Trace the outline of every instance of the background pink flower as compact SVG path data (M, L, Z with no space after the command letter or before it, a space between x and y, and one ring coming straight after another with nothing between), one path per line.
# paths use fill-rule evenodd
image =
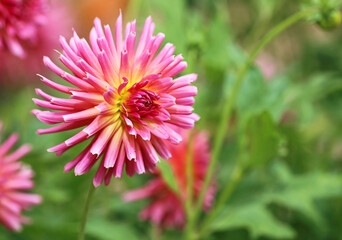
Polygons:
M47 0L0 0L0 51L9 51L14 55L21 58L25 57L26 53L23 44L36 44L38 40L37 36L38 30L40 26L46 23L45 13L47 9Z
M159 52L165 34L160 33L153 35L155 26L151 17L147 18L139 41L135 47L136 39L135 20L126 25L125 35L122 31L122 18L121 13L116 22L114 38L108 24L103 29L99 19L95 19L93 28L90 34L90 47L84 38L81 38L75 33L68 43L64 37L60 37L60 43L64 51L60 56L60 60L73 74L63 70L52 62L48 57L44 58L44 64L60 77L75 86L72 87L58 84L42 76L42 81L53 89L71 95L68 99L54 97L37 88L36 93L45 100L33 99L37 106L56 111L48 111L32 110L38 119L47 124L62 124L51 128L38 130L38 134L54 133L84 127L81 131L61 144L47 150L60 155L71 147L92 137L91 143L73 160L66 165L64 171L70 171L73 167L76 175L87 173L98 160L103 157L94 179L94 185L98 186L104 181L108 185L112 176L121 177L125 165L127 175L141 174L154 169L159 159L157 153L163 158L168 159L171 155L165 142L179 143L183 138L172 128L176 126L186 129L192 128L199 117L193 112L194 97L197 93L197 88L189 85L197 79L197 74L191 74L172 79L188 66L181 55L174 56L175 47L168 42Z
M164 180L159 171L154 171L154 178L144 187L125 193L123 197L124 201L134 201L147 198L150 199L150 203L140 212L140 217L145 220L149 220L153 223L165 228L166 227L173 227L182 228L186 222L184 207L186 197L186 166L187 150L189 142L189 132L183 132L184 141L178 145L169 146L172 156L167 162L171 168L180 191L180 197L172 190ZM207 133L203 132L197 132L194 136L193 158L194 184L193 189L194 199L196 200L200 192L207 170L210 158L210 152ZM215 187L213 182L206 193L203 207L205 211L210 208L212 204L215 192Z
M48 3L50 4L44 3L44 11L38 13L41 19L45 20L35 27L34 35L28 40L23 40L19 41L22 51L26 54L19 58L17 55L13 55L11 51L7 51L4 44L2 50L0 49L0 82L11 83L15 83L32 82L38 79L34 76L39 72L45 71L44 65L42 61L43 56L50 53L59 47L58 37L62 34L67 34L72 26L73 18L70 12L69 5L63 0L54 0Z
M19 162L19 159L26 155L30 150L30 145L24 145L12 153L9 153L10 150L18 140L18 135L12 134L0 147L0 221L4 226L10 230L18 231L21 230L23 224L29 223L29 219L21 215L23 210L27 210L31 205L35 205L41 203L41 197L35 194L31 194L24 192L33 188L34 184L32 180L33 172L31 169ZM0 122L0 133L2 125Z
M256 65L260 68L261 72L265 78L267 80L271 80L279 70L279 63L275 62L277 61L269 55L265 54L261 54L256 60Z

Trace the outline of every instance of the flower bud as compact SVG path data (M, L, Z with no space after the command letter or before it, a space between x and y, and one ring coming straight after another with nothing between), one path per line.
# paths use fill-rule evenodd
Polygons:
M328 12L322 13L320 18L317 22L317 23L322 29L327 30L332 30L336 28L340 25L341 21L341 14L339 10L333 10Z

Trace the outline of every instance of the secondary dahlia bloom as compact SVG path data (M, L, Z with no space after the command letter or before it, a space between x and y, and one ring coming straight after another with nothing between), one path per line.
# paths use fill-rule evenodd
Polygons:
M160 171L156 170L154 172L154 178L147 183L147 185L139 189L130 191L124 194L123 199L128 202L143 199L150 199L150 203L139 213L142 220L149 220L153 223L163 228L173 227L180 228L184 226L186 220L184 207L187 196L186 183L187 185L186 169L186 165L189 140L189 134L184 131L183 135L184 141L178 145L170 146L170 151L173 155L167 162L170 166L175 178L180 193L179 195L170 188L161 175ZM196 200L201 190L208 167L210 156L210 151L208 141L208 136L204 131L195 133L193 141L194 143L192 151L193 151L193 195L195 200ZM215 192L215 182L213 181L207 191L205 197L203 208L204 210L208 210L212 204Z
M73 23L72 14L70 14L70 8L66 0L50 0L48 6L44 12L44 21L35 29L34 42L30 39L26 41L20 41L21 46L25 53L26 57L24 58L20 58L14 55L9 51L2 51L0 47L0 83L11 84L16 84L31 83L37 80L36 78L32 77L37 73L47 70L42 62L42 57L51 52L51 49L57 49L59 46L59 42L58 38L60 34L65 34L69 33ZM1 38L1 32L0 34L0 40Z
M28 210L30 206L41 203L41 197L35 194L26 193L25 191L33 188L34 184L32 180L33 175L34 175L32 170L26 166L24 166L18 161L30 151L30 145L24 145L12 153L8 153L18 139L18 135L12 134L0 147L0 223L10 230L17 231L21 230L23 224L29 223L29 219L21 215L23 210ZM0 122L0 131L2 126Z
M176 126L187 129L192 128L199 117L193 112L194 97L197 93L197 87L188 85L196 80L197 74L191 74L172 79L176 75L187 67L181 55L173 56L175 48L172 44L168 43L157 53L165 35L161 33L153 35L155 25L149 16L146 21L139 41L136 47L135 21L128 23L124 36L122 32L122 18L121 13L116 22L114 38L109 25L102 27L100 20L96 18L90 34L90 47L85 39L77 37L76 31L68 44L64 36L59 39L64 52L59 59L73 74L63 70L52 62L48 57L44 57L44 64L62 78L73 85L73 87L62 85L42 77L43 82L56 90L71 95L68 99L54 97L37 88L36 93L45 100L33 99L37 106L50 109L56 111L48 111L32 110L38 119L47 124L61 124L51 128L37 130L38 134L54 133L84 127L75 135L64 142L47 150L60 155L73 146L92 137L91 142L77 157L66 165L64 170L69 171L73 169L77 176L88 172L96 162L100 162L98 170L94 178L94 185L98 186L103 182L108 185L112 176L121 178L125 164L127 175L141 174L154 168L159 160L157 153L164 159L168 159L171 155L165 142L179 143L183 138L171 127Z
M37 34L39 27L45 23L45 13L47 5L47 0L0 0L0 51L10 51L14 55L21 58L25 57L26 55L23 44L34 44L37 40Z
M270 80L274 77L279 69L279 65L271 56L264 54L261 55L261 56L256 59L256 65L260 68L261 72L265 78L265 79L269 81Z

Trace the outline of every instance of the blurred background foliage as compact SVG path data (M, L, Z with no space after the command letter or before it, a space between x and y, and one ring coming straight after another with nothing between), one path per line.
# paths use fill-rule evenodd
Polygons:
M296 239L300 240L341 239L342 233L342 35L341 28L333 31L323 31L317 25L301 22L276 38L261 54L254 65L250 68L238 97L233 119L227 124L231 124L220 158L218 174L218 195L223 186L233 180L232 171L237 161L244 161L246 167L223 211L208 226L204 239ZM171 42L176 46L176 52L183 54L189 66L186 72L196 72L199 76L197 83L199 93L196 99L195 111L202 117L197 125L199 129L208 129L213 138L221 112L223 96L229 95L238 70L246 59L246 55L261 37L274 25L301 8L304 1L290 0L229 0L225 1L197 0L175 0L171 1L147 0L112 1L108 0L73 0L71 7L76 15L74 26L87 36L94 16L100 17L104 23L113 24L121 7L126 21L136 18L140 29L147 15L152 15L156 23L156 30L166 34L166 41ZM34 191L42 195L45 202L26 214L33 219L33 224L25 227L21 233L10 233L0 226L0 239L23 239L27 240L48 239L76 239L86 194L94 172L76 177L71 173L63 173L63 166L78 153L82 146L73 148L59 159L45 150L63 141L70 135L62 133L40 136L35 134L36 129L44 127L29 112L35 106L30 100L34 95L34 87L44 87L38 81L32 85L21 84L16 86L2 85L0 89L0 118L5 124L5 133L18 132L21 136L20 143L31 143L35 149L24 160L36 171ZM100 187L96 193L87 227L87 239L94 240L133 239L174 239L181 234L175 230L161 231L147 222L141 222L137 215L146 202L122 203L121 194L127 190L142 186L149 176L143 175L113 181L109 187ZM32 75L26 78L38 78ZM56 56L51 49L51 56Z

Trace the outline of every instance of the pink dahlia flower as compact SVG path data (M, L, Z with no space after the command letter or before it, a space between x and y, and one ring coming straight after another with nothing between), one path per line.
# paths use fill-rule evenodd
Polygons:
M44 21L37 28L34 37L35 40L21 41L21 46L25 53L26 58L19 58L11 53L10 51L2 51L0 46L0 82L8 84L21 84L25 82L29 83L37 79L32 77L33 75L46 69L42 62L42 57L51 52L51 49L57 49L59 46L58 38L60 34L64 34L69 33L73 22L70 12L70 8L66 2L62 0L50 0L47 8L44 12ZM0 14L0 20L1 18L1 12ZM0 40L1 38L1 32L0 34Z
M26 53L23 47L23 44L35 44L37 40L37 36L38 28L45 23L45 12L47 5L47 0L0 0L0 50L8 50L14 55L22 58L26 56Z
M4 226L10 230L17 231L21 230L23 224L29 223L29 219L21 215L21 212L28 209L31 205L35 205L41 203L41 197L35 194L30 194L22 191L25 191L33 188L34 184L32 180L33 172L30 168L22 165L18 160L28 153L30 150L30 146L24 145L12 153L8 154L10 150L17 141L19 137L15 134L12 134L0 147L0 221ZM1 130L1 122L0 124L0 132Z
M165 142L178 143L183 139L171 126L178 126L182 128L192 128L198 117L193 111L194 97L197 93L197 88L189 85L196 80L197 74L190 74L174 79L172 78L187 67L181 55L173 56L175 47L168 43L158 52L160 46L164 38L164 34L160 33L153 35L155 25L149 16L146 21L139 41L135 48L136 42L135 21L127 24L125 34L122 34L122 14L117 19L114 38L108 24L103 29L99 19L95 19L93 28L90 34L90 47L85 39L77 37L76 31L68 44L64 36L59 39L64 52L59 59L73 74L63 70L52 62L48 57L44 57L44 64L62 78L74 86L65 86L42 77L43 82L55 90L71 95L68 99L54 97L37 88L36 93L45 100L33 99L37 106L50 109L56 111L48 111L32 110L38 119L47 124L61 124L51 128L38 130L38 135L63 131L85 127L75 135L64 142L47 150L60 155L73 146L92 137L91 142L77 157L66 165L64 170L69 171L74 168L75 174L80 175L88 172L97 161L103 156L94 179L94 185L98 186L104 181L108 185L112 176L121 177L125 165L127 175L132 176L135 172L141 174L154 168L159 160L157 153L163 158L168 159L171 155Z
M266 79L267 80L271 80L276 74L279 69L279 67L277 63L271 56L264 54L262 55L256 59L256 65L260 68L261 72Z
M180 196L171 189L165 181L157 169L154 173L154 179L150 180L146 186L136 190L133 190L124 194L123 199L126 201L134 201L142 199L150 199L150 202L147 207L140 212L140 217L144 220L149 220L153 223L163 228L170 227L182 228L185 223L185 213L184 208L187 190L186 189L187 180L186 173L186 163L188 143L188 133L183 133L184 141L180 144L176 146L170 146L170 152L172 153L172 157L167 161L170 166L175 177L178 188L180 191ZM210 152L207 133L201 132L194 135L193 160L193 169L194 175L193 184L193 195L195 200L196 200L201 190L202 186L207 170L210 158ZM215 192L214 182L213 181L206 193L203 208L207 211L211 206Z

